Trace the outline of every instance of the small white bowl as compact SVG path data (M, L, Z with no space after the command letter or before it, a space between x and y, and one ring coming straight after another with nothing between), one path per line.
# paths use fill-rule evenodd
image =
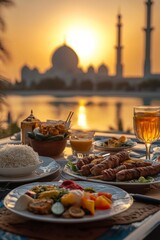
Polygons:
M10 177L17 177L22 176L31 175L33 171L37 169L40 164L42 164L42 162L41 160L38 164L34 165L27 166L25 167L7 168L0 168L0 174L1 176Z

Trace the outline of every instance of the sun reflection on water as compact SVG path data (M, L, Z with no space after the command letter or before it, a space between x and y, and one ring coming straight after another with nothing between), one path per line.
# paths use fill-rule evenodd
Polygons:
M7 105L3 105L2 111L0 111L0 120L5 122L9 111L11 112L13 121L18 123L19 127L21 122L30 114L31 108L35 116L42 121L46 121L47 119L58 120L65 120L69 112L73 110L74 114L72 120L71 126L73 129L107 131L112 129L118 130L119 116L123 124L123 130L131 129L133 132L133 106L143 105L144 103L142 98L138 97L128 97L124 97L90 96L85 96L65 97L61 98L50 95L45 94L41 95L20 95L8 94L6 98ZM151 105L156 104L156 105L160 104L160 99L154 99L151 101ZM121 107L118 112L117 108L120 104Z
M78 111L78 119L77 120L79 128L86 129L87 129L87 122L86 113L86 109L84 105L81 104L83 104L81 101Z

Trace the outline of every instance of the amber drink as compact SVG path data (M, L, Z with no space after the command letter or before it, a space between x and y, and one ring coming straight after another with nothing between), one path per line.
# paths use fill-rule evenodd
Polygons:
M92 144L94 139L94 132L92 131L72 131L71 134L70 139L70 143L72 150L73 155L76 156L83 156L87 155L91 152L92 148Z
M134 110L134 117L133 121L134 127L134 131L137 138L141 141L145 143L146 147L146 158L149 159L150 159L150 149L152 142L157 141L160 136L160 107L140 106L142 107L135 107Z

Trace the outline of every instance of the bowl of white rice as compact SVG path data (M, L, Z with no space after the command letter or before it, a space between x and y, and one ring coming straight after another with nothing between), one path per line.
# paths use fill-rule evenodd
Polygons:
M32 174L32 173L42 162L39 158L39 157L38 153L33 150L33 148L27 145L17 145L9 144L0 148L0 176L15 177L23 176Z

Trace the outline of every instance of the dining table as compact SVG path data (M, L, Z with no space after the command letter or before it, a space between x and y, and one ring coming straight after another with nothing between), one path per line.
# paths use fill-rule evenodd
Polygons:
M82 222L69 224L56 222L50 222L38 221L20 216L11 211L4 206L4 198L14 189L27 183L19 181L10 182L0 181L0 239L5 240L5 239L12 240L31 240L36 239L49 240L53 239L58 240L81 240L79 239L88 240L141 240L160 239L160 202L152 201L144 198L147 197L160 200L160 181L155 184L151 183L146 186L142 184L134 186L130 185L116 185L116 187L122 189L133 196L133 203L128 209L114 216L105 219L88 222ZM72 152L69 141L62 155L52 158L60 166L57 171L52 174L46 175L41 178L29 181L27 182L41 182L39 183L48 182L50 183L61 182L66 180L70 180L79 183L87 180L81 179L77 176L67 174L64 170L64 168L72 155ZM144 144L138 142L134 135L135 134L130 134L118 132L95 132L95 140L103 139L113 137L117 137L124 135L128 138L136 142L137 144L132 150L136 158L145 158L145 149ZM12 138L0 139L0 146L7 144L20 144L20 141ZM153 144L153 149L160 146L160 141L158 141ZM134 194L140 194L143 198L134 198ZM109 183L103 183L107 185Z

